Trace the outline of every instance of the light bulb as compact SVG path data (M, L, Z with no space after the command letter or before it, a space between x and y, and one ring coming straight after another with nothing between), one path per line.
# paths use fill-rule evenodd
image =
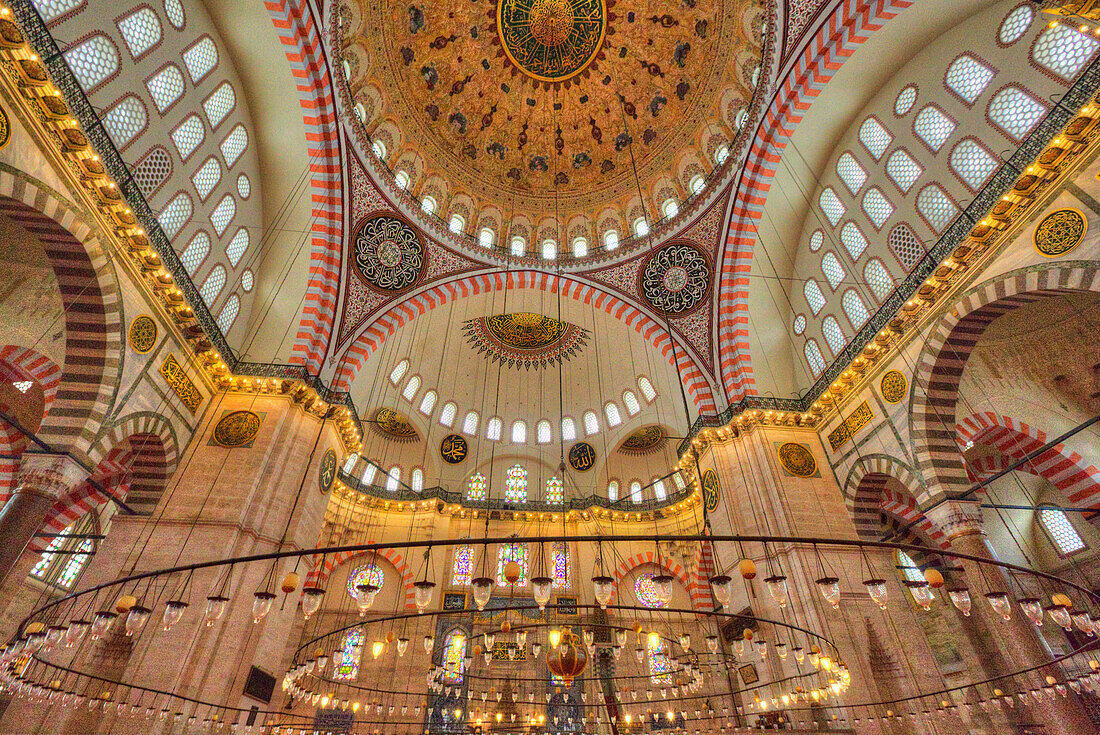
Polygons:
M561 631L553 627L548 634L548 641L551 647L552 648L556 649L560 643L561 639Z
M125 623L125 631L126 635L131 637L142 630L148 620L151 613L150 609L139 605L135 605L129 609Z
M368 610L372 607L380 588L375 585L367 583L361 583L356 585L356 602L360 617L363 617Z
M908 588L915 601L920 607L926 611L930 609L931 605L935 598L931 588L927 582L922 580L918 581L912 580L906 580L905 584Z
M403 657L407 649L410 642L408 638L402 637L397 640L397 649L399 657Z
M70 622L64 637L66 647L70 648L80 642L90 629L91 624L88 620L78 619Z
M719 640L717 635L708 635L705 639L706 644L708 649L711 654L716 654L718 650L718 646Z
M670 601L672 597L673 587L673 576L663 573L652 578L657 598L663 605L667 605Z
M1054 622L1059 625L1068 632L1072 630L1072 622L1069 610L1065 605L1055 604L1046 608L1046 611Z
M653 631L648 634L647 639L647 643L650 649L654 649L658 647L661 641L660 636L656 631Z
M835 577L822 577L815 582L824 599L831 605L834 610L839 610L840 591L839 584L839 579Z
M528 631L526 630L515 630L515 639L517 647L521 648L525 648L527 643Z
M92 640L98 640L106 634L117 615L118 614L108 611L99 611L94 615L91 627L91 634Z
M377 659L383 651L385 646L384 642L380 640L375 640L372 644L371 650L373 658Z
M434 636L428 635L423 638L423 645L425 653L431 653L434 643Z

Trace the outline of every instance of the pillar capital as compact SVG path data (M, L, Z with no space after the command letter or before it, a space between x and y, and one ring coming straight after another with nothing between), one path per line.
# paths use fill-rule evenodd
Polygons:
M15 492L41 495L56 500L75 485L88 477L88 472L70 456L66 454L25 452L21 459L15 485Z
M945 500L926 510L925 514L945 535L949 541L965 536L983 536L982 510L978 500Z

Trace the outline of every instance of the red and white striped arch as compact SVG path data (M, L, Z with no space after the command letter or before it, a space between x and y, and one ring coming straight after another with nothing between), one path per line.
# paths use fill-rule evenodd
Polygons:
M41 530L48 534L59 534L89 512L98 512L109 500L108 496L90 481L86 480L66 495L55 502L48 513ZM121 500L125 500L130 490L130 471L126 463L127 457L121 456L117 459L108 459L101 462L88 480L94 481ZM28 551L43 552L51 539L36 537L27 545Z
M321 556L314 556L312 560L313 566L306 578L306 586L314 586L324 588L332 572L343 564L363 556L374 555L374 551L348 551L324 556L323 565ZM401 577L404 594L404 606L407 611L416 609L414 594L414 581L411 571L400 553L391 549L382 549L377 552L377 556L386 560L393 566Z
M729 226L720 258L718 301L718 338L721 379L729 404L756 392L748 339L749 331L748 298L751 263L758 230L771 185L788 141L808 108L848 57L887 21L912 4L912 0L844 0L807 44L779 87L752 140L732 204Z
M845 500L859 539L879 542L887 529L883 524L883 516L898 529L907 528L906 533L915 537L919 542L948 548L949 544L942 531L919 509L914 490L920 487L919 480L910 468L894 458L883 454L874 454L863 457L852 467L844 485Z
M303 364L315 374L320 371L334 326L342 253L343 219L343 177L335 98L328 60L321 41L319 26L309 0L266 0L265 4L287 56L294 76L304 120L311 181L311 222L312 238L307 289L292 355L292 362Z
M4 420L0 418L0 507L10 499L14 487L21 457L26 447L26 438L21 431Z
M613 590L612 605L618 600L619 586L626 577L639 567L654 566L665 570L680 581L691 596L693 579L682 566L674 561L663 558L659 560L655 552L648 551L639 553L621 560L614 572L615 585ZM692 595L692 603L693 609L700 610L710 609L696 605L696 597Z
M15 382L14 379L33 380L39 384L44 395L43 413L47 413L56 397L63 373L59 366L47 357L32 349L14 345L6 345L0 348L0 380Z
M393 306L363 330L343 354L333 387L337 390L348 391L367 358L383 345L397 330L431 310L457 299L509 289L534 289L558 293L583 303L595 310L601 310L629 326L649 341L675 367L699 414L715 414L717 409L713 390L703 370L690 357L682 344L673 345L665 328L637 307L606 291L566 276L531 270L472 274L437 285Z

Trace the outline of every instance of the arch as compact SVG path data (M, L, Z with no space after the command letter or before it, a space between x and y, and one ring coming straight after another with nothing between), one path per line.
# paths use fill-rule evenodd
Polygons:
M7 502L14 488L21 456L26 447L26 438L20 430L0 418L0 506Z
M613 588L612 603L617 601L619 585L626 576L640 567L650 565L664 569L681 582L689 594L694 609L704 609L699 605L703 602L694 594L693 580L682 566L675 562L663 557L659 561L655 551L645 551L623 559L616 568L613 575L616 583Z
M603 311L631 327L649 341L676 369L700 414L712 414L718 412L714 394L704 372L689 356L684 344L673 346L664 327L641 310L610 293L567 277L539 271L523 270L473 275L438 284L395 305L378 317L361 332L345 351L339 363L333 386L335 390L348 391L363 363L399 329L416 318L455 299L508 289L529 288L562 293L595 309Z
M43 441L55 447L66 449L79 457L87 453L114 397L114 386L107 383L108 371L119 372L122 362L122 341L119 291L105 252L91 229L77 213L52 192L19 176L0 177L0 211L39 240L55 272L65 312L66 343L80 345L79 351L68 350L58 386L64 397L65 411L53 411L47 414L38 432Z
M108 489L120 500L125 500L130 491L132 475L129 468L124 464L125 458L121 456L121 461L107 459L98 464L90 477L52 505L41 528L43 532L51 534L60 533L88 513L97 511L109 501L109 497L92 482ZM50 539L35 537L27 544L27 549L36 552L44 551Z
M62 371L53 361L33 349L14 345L6 345L0 348L0 361L21 373L26 378L34 380L41 386L43 393L43 414L48 413L62 379Z
M1024 305L1060 294L1077 291L1100 291L1100 274L1095 263L1073 261L1056 264L1044 264L1015 270L986 281L970 290L948 309L931 331L917 360L913 379L910 433L915 464L928 485L919 500L922 504L943 496L948 488L968 486L969 481L956 441L956 406L959 386L970 354L988 326L1000 316Z
M748 394L755 394L755 382L749 348L749 278L758 222L762 217L770 188L788 141L806 111L851 53L887 21L912 4L912 0L880 0L870 4L847 2L840 3L814 36L807 39L802 54L791 66L786 78L775 87L775 93L751 140L741 178L737 181L724 242L719 256L718 317L718 344L720 377L727 401L731 404Z
M324 587L332 572L345 563L367 555L374 555L374 551L343 551L330 556L314 556L311 561L313 566L306 577L305 586ZM400 553L392 549L382 549L376 554L390 562L400 575L405 598L405 610L416 610L414 595L414 581L411 571ZM319 566L323 557L324 561L323 566Z
M844 484L845 502L859 538L871 541L881 541L883 527L881 515L898 523L898 528L906 527L924 543L937 544L947 549L948 545L943 533L919 508L913 491L922 487L921 481L908 465L886 454L873 454L861 458L851 468Z
M175 428L169 420L158 414L148 411L142 411L129 414L114 423L111 428L103 433L89 452L89 457L94 461L100 461L109 455L112 448L116 447L130 436L150 434L158 436L163 446L165 470L169 476L174 473L179 457L179 444Z

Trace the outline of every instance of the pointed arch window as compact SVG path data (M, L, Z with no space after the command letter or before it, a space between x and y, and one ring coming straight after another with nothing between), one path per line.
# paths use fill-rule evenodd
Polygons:
M424 482L424 473L422 468L417 467L413 469L411 476L411 489L415 492L420 492L423 490Z
M628 413L631 416L635 415L640 412L641 408L636 396L631 390L626 390L622 395L622 397Z
M448 427L448 428L453 427L457 412L457 405L453 402L447 402L443 407L439 420L441 425Z
M834 357L839 355L843 350L846 344L846 340L838 322L832 315L825 317L822 324L822 331L827 342Z
M662 501L666 499L667 495L663 479L659 478L654 478L651 485L653 490L654 496L657 500Z
M402 396L407 400L411 402L419 390L422 381L418 375L413 375L407 382L402 392Z
M831 250L823 256L821 263L822 270L831 288L835 291L844 278L846 274L837 257Z
M831 224L835 227L845 212L845 207L835 192L831 187L825 187L819 197L819 204L823 212Z
M464 677L467 642L466 635L461 630L456 628L448 633L444 639L443 658L444 680L453 684L461 684Z
M389 377L390 381L393 385L397 385L408 370L410 365L409 361L403 359L392 370Z
M553 588L566 589L570 586L569 561L569 548L566 542L559 541L552 544L552 555L554 576Z
M353 681L357 680L364 638L361 628L357 627L346 632L340 647L336 652L333 658L333 679L340 681Z
M526 444L527 432L526 423L522 420L515 420L512 426L511 433L511 442L514 444Z
M655 645L650 646L648 650L649 668L650 677L653 684L660 686L669 686L674 683L673 666L666 652L666 642L662 639L658 639Z
M438 398L438 394L433 390L428 390L424 395L418 409L423 415L430 416L434 408L436 402Z
M854 289L848 289L844 294L842 300L842 307L852 326L855 330L859 330L867 321L870 315L862 299Z
M369 486L372 484L376 474L377 474L377 469L376 465L370 462L367 462L364 467L361 478L361 484Z
M840 235L840 239L842 244L852 259L853 260L858 260L868 246L867 240L857 225L852 222L847 222L842 229Z
M472 545L467 544L463 544L455 547L452 569L452 575L451 582L452 586L470 586L472 575L474 550Z
M633 503L642 503L642 483L638 480L632 480L630 484L630 498Z
M836 165L836 171L850 193L854 196L862 187L867 179L867 172L856 160L850 152L845 152L838 159Z
M618 406L613 402L608 402L605 406L605 414L609 427L614 427L620 425L622 422Z
M207 306L211 306L220 294L226 282L226 269L220 264L216 264L211 271L203 285L200 289L200 294Z
M983 92L993 78L995 71L970 54L963 54L954 60L948 68L945 78L945 85L969 105L973 104Z
M666 606L658 593L656 584L653 580L653 575L647 573L638 575L635 579L634 586L635 597L642 606L653 609L658 609Z
M811 310L815 316L819 313L824 306L826 302L825 296L815 280L811 278L807 280L803 287L804 295Z
M498 552L498 560L496 576L498 587L505 587L510 584L505 577L505 568L508 563L514 561L519 565L520 575L514 586L522 588L527 586L529 569L529 552L527 544L514 542L501 545Z
M638 385L643 396L647 402L652 403L657 396L657 392L649 379L645 375L638 378Z
M104 83L119 70L119 53L113 42L103 34L97 34L63 53L64 59L83 90L89 93Z
M232 294L225 303L216 321L217 325L223 334L227 334L234 323L240 311L240 297L236 294Z
M875 117L868 117L859 129L859 140L876 161L879 161L892 141L892 136L880 122Z
M399 488L400 484L401 470L400 466L393 466L387 474L386 489L389 492L396 492Z
M599 425L596 413L590 410L585 412L583 418L586 435L591 436L599 432Z
M348 455L343 466L342 470L345 474L349 474L352 472L359 460L359 455L353 453Z
M546 503L560 505L564 503L563 490L563 483L561 479L556 477L552 477L547 481L546 488Z
M89 514L63 530L49 542L38 561L30 572L30 576L48 585L69 591L74 588L78 578L94 551L94 541L89 538L80 538L95 533L95 521L93 515Z
M468 478L466 493L466 499L469 501L481 502L487 500L487 484L486 477L479 472Z
M491 417L487 423L486 434L486 438L492 441L498 441L501 439L502 431L502 420L498 417Z
M825 369L825 360L820 348L815 340L811 339L805 344L804 352L807 362L812 372L815 377L819 376Z
M546 444L550 443L552 439L550 421L543 419L538 422L536 431L538 444Z
M562 438L566 441L573 441L576 437L576 432L575 423L572 418L567 416L562 418Z
M1036 40L1032 49L1032 58L1035 63L1067 81L1072 81L1100 46L1100 42L1090 34L1082 32L1078 29L1062 23L1058 23L1043 32Z
M880 259L872 258L868 262L864 268L864 280L870 288L877 301L881 303L889 296L894 287L893 280Z
M508 470L507 475L505 493L505 501L508 503L518 504L527 502L527 471L519 464L513 466Z

